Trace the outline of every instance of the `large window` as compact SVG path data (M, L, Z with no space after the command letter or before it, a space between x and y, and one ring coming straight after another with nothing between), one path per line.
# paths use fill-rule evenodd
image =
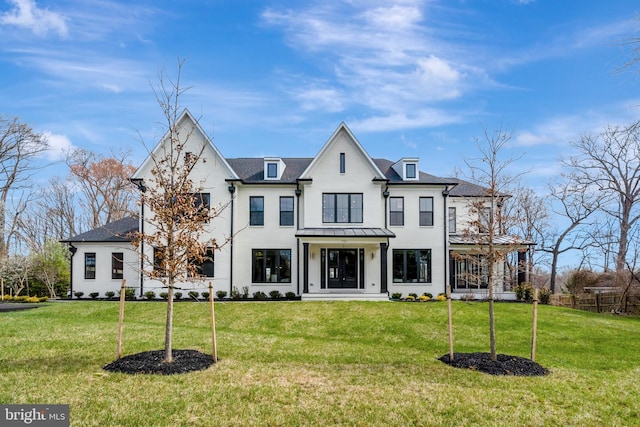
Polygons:
M112 279L123 279L123 271L124 257L122 252L116 252L112 254Z
M389 199L390 203L390 226L400 226L404 225L404 197L392 197Z
M250 225L264 225L264 197L260 196L250 196Z
M280 226L290 226L294 225L294 198L288 196L284 197L280 197Z
M399 250L393 250L393 281L397 283L431 283L431 249L409 249Z
M85 253L85 269L84 278L87 279L95 279L96 277L96 254L94 253Z
M449 233L456 233L456 215L457 215L455 207L449 207L448 209L449 219L448 217L449 225Z
M323 223L363 223L363 198L362 194L326 193L323 196Z
M291 283L291 250L277 249L254 249L252 252L252 283L259 283L276 282L285 283Z
M419 226L433 226L434 222L433 215L433 197L420 197L419 202Z
M478 255L467 254L462 256L455 256L451 255L450 273L451 277L451 281L454 289L461 290L484 289L488 288L488 274L489 272L488 263L485 258Z

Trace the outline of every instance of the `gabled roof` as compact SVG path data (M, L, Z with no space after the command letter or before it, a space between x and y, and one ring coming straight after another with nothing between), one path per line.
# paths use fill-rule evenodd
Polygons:
M190 120L195 128L201 135L202 137L227 169L231 175L231 178L237 178L237 176L223 155L219 151L201 127L198 120L191 114L187 108L185 108L175 123L171 125L176 125L186 118ZM170 135L170 130L168 130L159 141L149 155L132 176L131 179L144 178L138 175L140 175L142 171L146 170L149 165L152 161L152 156L157 155L163 145Z
M473 183L457 178L448 178L448 179L457 183L458 185L451 190L449 195L452 197L489 197L489 189ZM498 197L503 197L507 198L512 196L505 194L497 194Z
M274 183L288 183L295 184L297 180L312 161L314 159L308 158L282 158L281 160L285 163L286 167L282 175L279 180L274 180L264 181L264 158L233 158L227 160L229 164L233 169L240 180L245 183L263 183L267 184Z
M133 238L133 234L139 230L139 219L134 217L125 217L125 218L109 223L103 226L77 235L62 241L66 243L83 242L130 242Z
M310 178L309 173L317 162L323 157L323 155L333 143L335 143L337 137L340 132L345 132L348 136L358 151L360 151L374 171L375 175L374 179L385 179L385 177L373 160L359 142L344 122L341 122L337 129L334 132L311 162L303 172L300 177L302 179Z

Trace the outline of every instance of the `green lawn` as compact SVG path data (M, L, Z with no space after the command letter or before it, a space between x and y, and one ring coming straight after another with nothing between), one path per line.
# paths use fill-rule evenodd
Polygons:
M118 310L118 302L48 302L33 310L0 313L0 403L70 404L72 426L281 426L347 425L352 426L473 426L480 425L503 426L617 426L640 425L640 319L600 315L541 305L539 309L537 361L551 371L546 377L500 377L449 367L436 359L448 351L446 303L322 302L268 302L216 303L216 312L219 362L208 370L173 376L110 374L101 367L115 359ZM124 355L163 348L165 303L127 302L125 312ZM527 357L530 353L532 305L503 303L496 306L497 352ZM177 302L174 323L174 348L211 352L208 303ZM488 351L487 303L454 302L455 352Z

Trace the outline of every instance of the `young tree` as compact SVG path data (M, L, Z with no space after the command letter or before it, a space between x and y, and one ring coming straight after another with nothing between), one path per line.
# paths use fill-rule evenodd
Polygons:
M153 259L147 259L148 264L154 265L153 269L142 271L148 278L162 280L168 291L165 336L165 362L172 362L173 297L176 286L182 283L199 280L199 266L222 246L213 238L207 237L205 226L220 214L221 209L212 208L202 195L203 182L193 182L192 175L195 167L203 162L201 158L207 146L206 141L199 142L192 137L196 127L192 121L180 121L181 113L180 98L186 90L180 86L180 75L182 61L178 67L178 76L175 82L166 79L163 71L159 76L159 85L154 88L156 99L163 112L167 128L166 134L154 150L149 152L150 166L150 176L140 183L142 205L149 211L145 219L145 232L138 233L133 244L139 246L154 247Z
M523 219L516 217L508 217L502 207L504 201L507 196L507 191L517 179L519 174L510 175L508 169L518 158L503 159L502 153L508 143L512 139L513 131L502 127L491 133L484 128L484 142L476 141L480 156L476 158L466 159L465 162L470 170L472 180L486 189L484 196L472 199L469 204L469 212L472 219L463 233L468 240L475 242L472 250L458 254L459 257L466 258L472 263L481 260L486 269L486 277L488 292L490 344L491 359L495 361L497 357L495 331L495 312L494 308L495 288L499 280L500 268L505 265L509 253L523 246L520 237L512 236L504 240L505 224L515 224Z
M71 174L76 180L81 190L79 202L88 216L86 223L88 229L96 228L131 215L133 211L134 201L134 188L128 178L135 172L135 168L128 160L129 153L125 152L117 157L102 157L90 151L82 149L76 149L67 154L67 161Z
M20 122L17 117L9 118L0 115L0 260L4 260L7 255L9 246L8 237L6 230L8 225L12 227L11 219L7 218L9 195L15 190L31 185L30 178L37 167L34 162L48 147L47 139L43 135L36 132L28 125ZM21 211L17 208L16 212Z
M56 286L62 284L68 286L70 278L70 255L69 251L65 245L52 239L48 239L40 250L32 253L32 263L34 276L44 284L47 288L51 298L56 298Z

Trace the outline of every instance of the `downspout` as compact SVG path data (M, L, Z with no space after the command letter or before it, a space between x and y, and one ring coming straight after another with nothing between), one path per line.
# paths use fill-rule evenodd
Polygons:
M381 262L380 268L381 276L381 294L386 292L389 296L388 283L388 258L389 238L387 238L386 244L381 244L380 254ZM387 184L382 194L384 198L384 228L387 229L388 223L388 199L389 195L388 186Z
M388 206L388 198L389 196L388 185L387 185L382 193L384 198L384 228L386 229L388 225L388 214L387 210Z
M444 237L443 235L444 251L444 261L443 259L444 267L444 273L445 293L447 284L450 280L449 271L449 250L448 227L449 223L448 218L448 214L447 197L449 196L450 190L448 185L442 193L443 197L443 218L444 224L443 229Z
M139 277L140 283L140 297L144 297L143 283L144 285L144 237L140 243L140 273ZM140 218L140 234L144 235L145 214L144 203L141 203ZM143 183L143 179L131 179L131 181L138 189L142 193L146 193L146 187Z
M236 186L232 183L227 187L231 197L230 204L231 211L230 228L230 273L229 277L230 283L229 294L231 297L233 290L233 273L234 269L233 262L233 258L234 250L233 252L234 230L234 194L236 190Z
M298 236L296 239L296 263L297 281L296 279L297 287L297 295L300 295L300 239ZM299 231L300 229L300 197L302 192L298 184L295 191L296 199L296 230Z
M77 251L77 247L76 247L71 244L69 244L68 249L71 254L70 261L70 281L69 294L69 298L72 299L73 297L73 280L74 276L73 271L73 263L74 255L75 255ZM3 285L4 287L4 282Z

